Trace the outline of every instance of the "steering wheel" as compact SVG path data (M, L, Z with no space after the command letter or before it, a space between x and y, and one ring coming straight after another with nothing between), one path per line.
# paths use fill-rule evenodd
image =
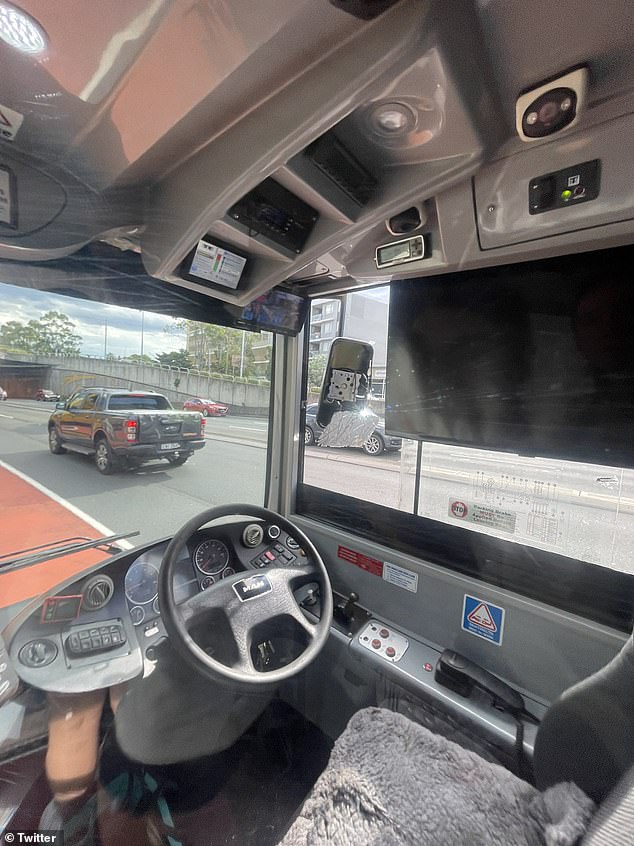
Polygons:
M165 551L159 574L159 600L162 619L173 646L195 669L213 680L251 688L275 685L301 671L317 656L328 638L333 612L333 601L329 578L324 564L314 545L302 531L282 516L263 507L241 504L234 504L210 508L189 520L174 536ZM173 580L176 565L182 558L187 542L195 532L210 522L226 516L247 516L277 524L299 543L308 559L302 566L295 561L289 566L270 566L263 570L241 571L218 581L181 604L175 602ZM293 619L307 636L307 645L295 659L283 667L264 672L258 671L252 662L251 649L254 629L262 624L284 617ZM189 630L214 611L224 613L237 648L237 658L230 667L211 656L194 641ZM294 596L294 590L310 581L320 583L321 617L317 623L311 623L303 613Z

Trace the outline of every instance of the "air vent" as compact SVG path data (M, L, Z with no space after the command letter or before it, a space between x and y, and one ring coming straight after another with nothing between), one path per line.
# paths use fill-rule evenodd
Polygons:
M252 549L262 543L264 535L263 527L259 524L249 524L244 530L242 536L242 541L245 546Z
M105 606L110 600L114 592L114 584L111 578L103 575L99 575L92 578L85 584L83 592L83 600L82 605L83 609L92 611L97 610Z

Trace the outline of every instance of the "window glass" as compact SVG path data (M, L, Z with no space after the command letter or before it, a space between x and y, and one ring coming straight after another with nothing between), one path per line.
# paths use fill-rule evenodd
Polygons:
M137 409L160 410L164 410L172 408L169 402L164 396L142 395L132 395L122 394L109 396L108 405L109 410L132 410Z
M85 398L82 407L85 410L94 410L96 406L99 395L99 393L92 392L85 395Z
M386 286L367 292L355 292L335 300L317 300L312 304L309 330L308 383L303 480L311 485L400 510L411 511L414 506L414 494L416 479L416 446L414 442L389 435L385 430L384 419L383 385L386 361L389 291ZM338 314L341 308L344 316L343 335L371 342L375 350L373 366L373 395L368 405L377 417L375 430L362 448L326 448L318 446L320 430L316 422L316 410L320 387L332 341L339 334L336 321L323 319L325 314ZM374 393L374 374L377 374L379 392Z
M77 393L71 397L68 403L68 409L74 410L78 410L83 407L84 397L85 395L82 393Z
M422 450L419 515L624 572L634 574L634 562L630 551L634 548L634 471L591 464L531 457L424 442Z

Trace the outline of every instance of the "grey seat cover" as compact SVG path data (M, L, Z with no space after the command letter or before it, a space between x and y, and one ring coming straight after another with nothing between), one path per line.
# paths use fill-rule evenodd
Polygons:
M593 803L573 784L557 785L543 794L502 767L492 763L398 714L370 707L354 715L333 749L330 760L280 846L457 846L573 846L585 832L594 809Z
M634 766L633 766L603 803L593 820L587 834L582 841L582 846L632 846L634 842Z
M534 761L535 780L538 788L543 789L562 781L573 781L599 805L634 764L634 638L630 637L618 655L604 668L566 691L549 709L540 727L536 741Z

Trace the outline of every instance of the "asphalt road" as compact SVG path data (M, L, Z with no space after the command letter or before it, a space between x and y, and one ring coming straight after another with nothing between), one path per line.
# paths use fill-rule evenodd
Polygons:
M565 462L550 461L426 444L424 448L419 513L429 518L486 531L634 574L634 472ZM182 467L173 468L164 461L146 465L137 470L107 477L98 474L91 458L70 453L55 457L47 450L46 421L52 406L32 401L7 401L0 404L0 457L115 531L141 530L133 544L171 534L193 515L212 505L231 502L263 502L268 421L246 417L207 418L208 444ZM391 507L412 510L415 475L415 447L406 441L403 451L372 458L355 449L307 448L304 473L306 483ZM464 519L452 513L452 503L462 503L468 514ZM475 505L490 506L488 529Z

